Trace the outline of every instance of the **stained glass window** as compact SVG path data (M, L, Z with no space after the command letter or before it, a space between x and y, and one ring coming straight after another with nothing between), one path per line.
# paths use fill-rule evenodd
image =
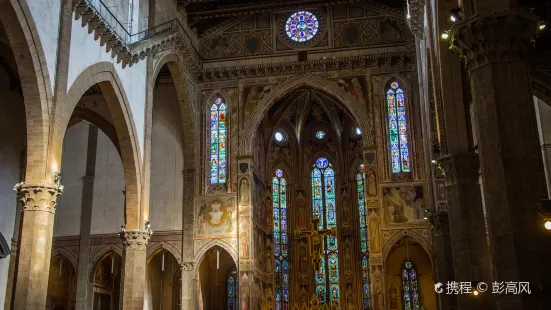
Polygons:
M403 270L402 271L402 286L403 298L404 310L419 310L420 308L419 304L420 304L418 288L418 284L417 273L413 265L410 261L405 261Z
M272 180L273 210L273 230L274 246L275 284L275 310L285 310L289 308L289 281L290 277L289 272L289 254L287 216L287 206L286 183L282 170L277 169Z
M318 31L319 27L319 22L316 16L312 13L308 11L299 11L292 14L287 20L285 26L285 30L288 37L292 40L298 42L305 42L311 39L315 36Z
M227 292L228 310L237 310L237 285L236 270L234 269L229 275L227 279Z
M312 172L312 210L313 218L319 219L318 229L328 229L337 227L336 209L335 178L335 173L329 161L325 158L319 158L316 163ZM340 297L339 282L339 275L338 246L337 237L333 236L326 236L324 242L324 256L322 257L320 270L315 272L315 289L318 300L322 305L327 303L332 304L339 301Z
M359 215L360 241L361 261L361 273L363 297L363 309L371 309L370 304L370 293L369 286L370 282L369 275L369 260L368 237L368 220L367 207L365 198L366 188L365 168L363 164L360 167L356 177L357 183L357 192Z
M326 134L324 131L317 131L315 135L317 139L321 140L324 139L324 138Z
M214 104L212 104L210 111L210 184L225 184L226 182L227 161L226 157L227 153L227 124L226 113L227 107L225 103L223 103L221 98L217 98Z
M389 134L391 158L392 173L406 172L411 172L409 155L408 140L407 127L406 110L404 93L397 82L392 82L387 92L388 117L389 127Z

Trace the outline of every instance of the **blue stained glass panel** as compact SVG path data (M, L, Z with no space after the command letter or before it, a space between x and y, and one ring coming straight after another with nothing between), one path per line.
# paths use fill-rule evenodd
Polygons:
M285 24L285 31L288 37L292 40L296 42L305 42L311 39L315 36L318 31L319 27L319 22L316 16L312 13L308 11L299 11L290 15Z
M286 181L283 177L283 172L278 168L272 180L273 226L274 250L274 270L276 281L275 289L276 293L276 309L288 309L290 276L287 258L289 254L287 224L287 212Z
M399 86L397 82L392 82L390 88L387 92L387 102L388 114L389 132L391 167L393 173L406 172L411 172L408 143L407 122L405 97L403 91Z
M227 165L227 138L226 134L227 130L226 123L226 114L227 106L222 102L221 98L217 98L215 102L211 107L210 112L210 122L211 120L210 129L210 184L222 184L226 183L227 175L226 177Z

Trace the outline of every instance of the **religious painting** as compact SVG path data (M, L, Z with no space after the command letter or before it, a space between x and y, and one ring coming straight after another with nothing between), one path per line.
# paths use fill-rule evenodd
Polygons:
M364 104L366 103L366 96L365 77L361 76L359 77L355 77L344 79L338 79L337 82L338 86L354 98L358 102Z
M392 187L383 189L384 221L387 224L423 223L424 219L424 210L427 206L423 186L405 186L401 187Z
M367 200L372 200L376 198L377 196L377 179L375 169L374 167L366 167L365 169L366 181L367 185L366 188L366 192Z
M369 213L368 218L369 241L370 249L370 253L374 254L375 253L381 253L380 230L380 219L375 210L371 210Z
M248 87L244 89L243 98L245 98L244 106L243 110L244 116L244 121L248 116L253 111L259 101L260 102L272 89L274 85L266 85L264 86L254 86Z
M202 202L198 212L196 224L197 228L196 233L197 237L202 237L225 236L235 234L237 229L237 217L234 204L231 200L224 201L220 200L215 200L213 201L204 201Z

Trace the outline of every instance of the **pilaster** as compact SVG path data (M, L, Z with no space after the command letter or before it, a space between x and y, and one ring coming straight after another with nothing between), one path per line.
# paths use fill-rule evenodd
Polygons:
M182 283L181 288L182 289L181 294L181 310L191 310L195 309L194 306L195 293L197 289L194 278L195 270L195 262L191 261L187 262L181 262L181 279Z
M45 309L46 301L48 282L47 274L49 273L51 254L53 229L56 201L63 189L62 185L28 184L19 184L14 188L18 193L18 198L22 204L22 224L15 290L14 309Z
M492 283L492 278L490 265L489 248L486 238L486 232L480 187L478 183L479 167L478 158L476 154L456 156L449 154L438 159L440 165L444 170L446 182L446 195L448 200L449 238L451 242L451 251L453 255L453 264L455 277L454 281L461 282L479 282ZM483 294L475 299L472 295L466 294L457 295L458 309L495 309L491 294Z
M144 301L146 279L145 275L146 269L146 251L148 242L152 234L152 230L134 230L130 231L123 231L119 234L123 245L123 261L121 287L120 309L127 310L134 310L143 309Z
M546 189L542 166L542 162L527 63L525 57L531 52L536 30L536 19L527 12L517 11L496 11L477 14L453 26L451 30L452 46L465 61L470 72L470 80L475 110L475 121L477 132L485 205L487 210L494 277L496 281L530 282L531 294L510 294L496 295L498 309L539 309L550 302L540 289L549 285L551 270L541 267L551 260L551 248L548 235L540 222L536 202L544 197Z
M252 158L248 157L238 158L238 184L242 184L244 180L249 186L248 190L239 189L238 194L238 224L239 262L238 266L239 280L239 309L246 310L252 309L253 301L253 295L254 281L253 277L254 269L254 244L253 240L254 232L254 219L253 214L255 206L253 204L253 198L251 194L255 190L253 174Z

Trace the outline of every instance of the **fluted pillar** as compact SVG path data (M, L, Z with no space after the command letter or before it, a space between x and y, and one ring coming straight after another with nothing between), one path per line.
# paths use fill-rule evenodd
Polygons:
M22 218L16 281L15 288L14 309L42 309L46 308L46 302L51 253L54 218L56 201L62 190L62 185L24 184L16 186L19 198L22 204Z
M475 112L475 123L477 127L480 164L482 173L483 191L489 226L494 281L530 282L531 294L495 294L498 309L548 309L550 294L541 292L541 286L549 285L550 273L550 236L544 229L536 207L536 202L545 196L545 182L527 63L524 57L531 52L537 26L534 17L523 11L501 11L477 14L453 26L451 32L453 47L464 59L469 73Z
M129 231L122 231L120 234L123 246L123 260L121 286L121 297L120 299L121 305L120 309L127 310L134 310L143 309L144 305L144 301L146 278L146 251L148 242L152 233L150 230L133 230Z
M456 156L449 154L440 158L438 162L445 171L446 189L446 194L448 201L449 228L455 278L456 282L484 282L488 284L492 282L490 265L489 248L486 238L486 232L480 187L478 183L479 167L478 158L475 154ZM459 309L495 309L492 294L486 293L475 298L470 294L461 294L457 296L457 304Z

